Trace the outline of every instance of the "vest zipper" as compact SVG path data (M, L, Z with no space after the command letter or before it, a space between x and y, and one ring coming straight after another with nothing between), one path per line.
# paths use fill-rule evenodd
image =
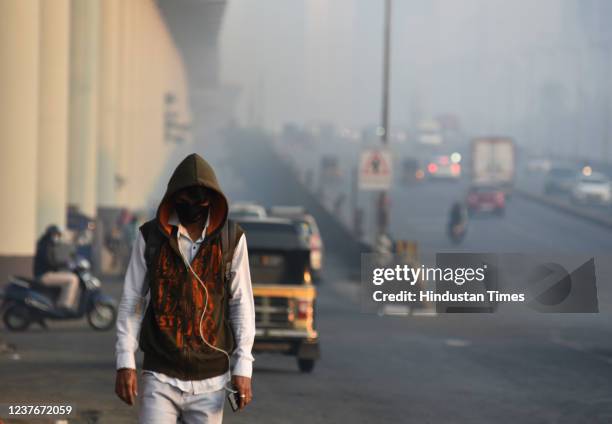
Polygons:
M177 230L176 238L177 246L187 272L191 277L193 277L192 273L194 272L191 267L183 253L180 247L179 234ZM186 362L183 368L184 372L185 378L188 378L189 370L190 358L191 354L185 345L183 347L184 357ZM207 236L203 242L202 242L198 251L198 255L205 246L213 242L217 238L217 234L212 234L212 236ZM199 326L199 319L198 322L198 332L200 331ZM203 341L203 345L207 345L207 343ZM223 272L226 270L222 270ZM229 355L228 360L229 362Z
M189 371L188 369L190 361L189 355L189 351L185 346L184 348L185 358L184 377L187 378L189 377Z

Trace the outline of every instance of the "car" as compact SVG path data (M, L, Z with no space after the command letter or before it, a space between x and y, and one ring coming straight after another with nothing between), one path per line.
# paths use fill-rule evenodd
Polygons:
M322 277L324 258L324 247L322 238L317 224L315 218L311 215L305 212L304 208L297 206L273 206L268 213L272 216L289 219L297 224L303 236L307 241L310 247L310 268L314 282L319 282Z
M571 167L563 166L554 166L547 173L544 185L544 190L545 194L564 194L570 192L575 182L577 174L577 171Z
M319 336L316 329L315 320L317 289L313 284L310 272L310 246L296 223L288 219L267 217L269 218L247 218L237 221L245 232L249 245L249 261L255 302L256 324L256 334L253 352L276 353L295 356L299 370L304 373L312 372L320 355L319 346Z
M449 179L458 180L461 176L461 164L455 161L451 160L451 157L446 155L441 155L433 158L428 164L426 169L427 173L426 174L429 179Z
M592 173L589 175L585 175L581 174L577 177L571 190L571 199L574 203L589 204L610 205L612 202L611 180L603 174L599 173Z
M231 219L238 220L242 218L263 218L267 216L266 209L262 206L256 203L250 202L237 202L230 205L229 216Z
M468 213L472 215L479 212L492 212L502 216L505 211L506 196L503 188L492 185L472 185L468 191L467 200Z

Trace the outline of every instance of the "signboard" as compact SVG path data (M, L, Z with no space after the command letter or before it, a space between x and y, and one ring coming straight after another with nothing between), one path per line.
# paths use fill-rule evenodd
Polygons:
M442 143L442 134L440 124L436 120L432 119L427 119L429 120L424 120L419 123L419 131L418 140L421 144L434 145L438 145Z
M390 190L392 179L392 158L389 150L380 150L370 149L362 152L360 160L359 175L359 190Z

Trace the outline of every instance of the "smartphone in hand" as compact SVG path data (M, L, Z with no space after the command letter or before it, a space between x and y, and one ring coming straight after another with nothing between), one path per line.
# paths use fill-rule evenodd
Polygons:
M228 392L227 397L230 405L233 412L237 412L239 409L239 392L235 390L234 391Z

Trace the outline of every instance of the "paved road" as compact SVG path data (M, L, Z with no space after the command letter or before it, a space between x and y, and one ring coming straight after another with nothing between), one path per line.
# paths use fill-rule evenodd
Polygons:
M567 215L567 214L533 202L517 195L512 197L508 202L506 213L504 217L480 215L471 220L468 236L463 244L458 247L451 244L445 235L445 228L451 203L455 200L462 198L467 188L465 182L428 182L420 185L395 189L392 194L393 209L391 218L392 232L398 238L406 237L418 240L425 246L437 249L452 249L518 252L526 250L562 252L568 253L593 252L612 252L612 232L594 224Z
M257 379L259 404L251 413L264 418L266 409L278 411L278 422L425 422L490 423L595 423L612 421L612 348L609 313L594 315L542 317L514 317L509 314L424 317L382 317L360 314L356 284L345 282L346 270L337 265L320 290L319 319L324 357L313 376L262 374ZM516 252L608 253L612 251L612 232L515 196L504 219L481 218L472 220L469 235L461 250ZM393 194L392 231L395 237L418 240L425 249L457 249L447 241L444 231L449 205L455 198L463 196L463 184L437 183L396 190ZM274 184L275 176L270 168L256 167L258 151L249 151L244 165L251 180L260 182L255 199L267 204L295 202L295 192ZM600 299L602 309L610 310L609 283L602 280ZM288 359L279 363L293 370L293 363Z
M535 321L507 314L424 317L383 317L359 313L358 285L349 280L353 270L347 267L341 241L328 238L329 258L326 279L320 287L318 319L322 346L322 358L311 375L300 375L292 358L264 355L256 357L254 381L255 400L249 411L238 414L227 413L227 423L361 423L384 422L419 423L612 423L612 347L609 315L544 317ZM0 403L29 400L73 402L81 410L97 411L100 422L118 423L134 421L134 410L123 405L113 397L113 333L92 333L81 323L55 325L50 331L1 335L18 346L21 359L0 358ZM504 219L474 219L463 249L516 251L528 246L538 249L561 248L587 251L612 249L612 232L515 197ZM425 185L394 193L392 220L395 235L415 239L432 248L450 248L443 231L449 201L462 189L458 185L443 183L435 185ZM291 178L279 172L265 152L253 147L238 162L242 184L233 185L231 196L257 200L267 204L300 202L300 191L291 186ZM112 281L106 286L116 295L120 284Z

